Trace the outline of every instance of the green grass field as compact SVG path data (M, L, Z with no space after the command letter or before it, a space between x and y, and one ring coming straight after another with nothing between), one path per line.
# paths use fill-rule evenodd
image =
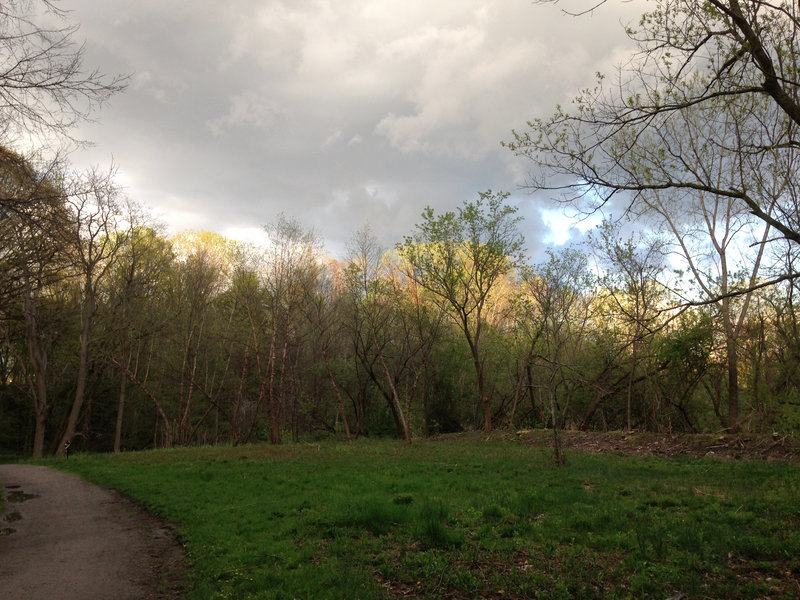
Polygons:
M111 455L81 456L46 462L120 490L179 525L191 561L188 598L276 599L477 598L667 598L682 592L689 598L796 598L800 596L800 468L798 464L620 457L569 453L566 467L554 468L550 452L509 441L481 441L458 438L405 445L391 441L332 442L300 445L196 448Z

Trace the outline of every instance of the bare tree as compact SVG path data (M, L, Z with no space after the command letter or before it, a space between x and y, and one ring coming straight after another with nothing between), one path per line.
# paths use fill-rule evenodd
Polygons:
M551 118L533 120L526 131L516 132L508 147L536 162L531 184L535 188L562 192L561 199L593 209L619 196L632 206L649 190L698 191L731 199L786 239L800 244L800 199L793 184L776 200L752 179L741 177L720 182L709 168L722 152L741 164L740 174L776 173L794 161L788 156L800 146L800 21L796 3L744 2L737 0L658 0L654 9L643 16L638 26L627 27L628 35L638 44L638 50L611 80L601 74L595 86L582 91L575 99L573 112L558 108ZM703 115L708 150L720 140L713 134L718 121L712 116L727 112L737 123L738 134L710 153L683 154L663 136L668 127L695 112ZM627 154L639 156L635 169Z
M626 423L628 432L632 429L633 392L639 366L642 362L642 352L659 325L666 288L658 279L663 272L665 264L664 241L658 237L645 236L638 232L626 238L621 237L620 224L606 219L591 238L591 244L597 252L604 270L602 281L603 286L611 301L611 315L627 329L628 335L624 342L625 347L630 349L630 367L627 379L626 404Z
M266 367L268 375L268 385L263 400L268 420L270 442L276 444L281 442L280 419L284 406L291 368L289 352L290 346L300 344L299 320L302 314L299 308L304 301L307 290L311 289L318 276L319 268L320 243L314 230L305 230L298 221L281 214L276 221L265 227L270 239L263 256L262 284L269 297L269 324L271 335Z
M539 384L546 394L549 407L553 436L554 456L556 464L563 464L564 460L559 432L563 425L571 395L568 385L571 381L583 381L578 362L582 345L588 340L587 331L592 315L593 298L590 292L591 281L585 256L573 248L566 248L559 253L549 252L549 260L545 264L523 271L523 289L530 302L526 303L529 313L521 316L536 324L528 330L533 347L528 358L537 365L542 376Z
M86 393L95 320L98 308L99 289L101 284L118 258L127 238L119 191L114 182L114 169L104 172L92 170L75 179L67 193L66 202L71 214L72 221L63 243L81 289L81 320L79 361L75 393L63 436L56 453L63 456L66 443L71 441L75 435Z
M106 77L95 69L87 69L84 63L85 47L76 41L79 26L68 21L68 12L59 8L57 0L7 0L0 5L0 137L6 145L24 134L45 137L52 135L69 137L71 129L78 123L86 119L111 96L125 88L127 76Z

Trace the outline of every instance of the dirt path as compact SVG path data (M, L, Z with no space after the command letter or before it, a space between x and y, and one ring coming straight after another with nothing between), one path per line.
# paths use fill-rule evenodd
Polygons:
M45 467L26 465L0 465L0 485L6 500L5 513L0 520L0 598L7 600L149 600L181 597L180 583L184 561L182 549L176 541L173 529L148 515L140 508L114 491L103 489L74 476Z

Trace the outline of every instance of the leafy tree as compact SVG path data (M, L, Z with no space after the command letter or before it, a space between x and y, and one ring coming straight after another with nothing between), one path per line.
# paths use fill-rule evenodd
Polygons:
M269 438L271 443L278 444L281 440L281 417L292 380L293 368L299 358L305 331L303 327L305 321L301 308L307 296L314 287L319 274L320 243L314 230L306 230L299 221L280 214L276 220L265 227L270 241L264 250L261 276L263 285L269 297L269 327L272 334L266 359L267 386L265 400L265 408L269 421ZM290 349L294 351L294 361L290 353Z
M22 348L13 352L24 371L23 379L33 404L35 419L33 451L35 458L44 455L45 429L53 405L48 397L48 381L52 381L54 372L50 361L54 341L63 331L64 314L56 314L65 307L54 299L53 286L68 276L67 261L61 241L70 221L64 202L64 192L59 180L61 174L51 164L47 170L39 170L32 161L10 150L0 147L0 318L7 322L20 320L25 323Z
M169 279L169 272L173 267L174 257L170 243L152 228L139 224L132 228L123 243L118 260L113 264L111 272L105 283L106 309L103 313L106 357L119 371L119 389L114 440L114 451L119 453L122 443L123 422L127 396L127 385L130 379L137 381L140 363L146 362L144 354L157 336L163 336L170 316L166 312L166 283ZM132 223L141 223L141 219L137 218Z
M465 202L457 211L437 215L429 206L422 214L423 222L417 225L417 234L406 238L397 248L400 255L408 264L407 275L421 286L429 291L460 327L470 349L477 380L478 405L483 409L483 429L488 432L492 430L492 413L485 382L483 349L481 344L486 315L485 311L495 284L505 275L522 264L524 240L517 227L521 218L516 216L516 208L506 204L508 193L495 193L490 190L479 194L478 200Z

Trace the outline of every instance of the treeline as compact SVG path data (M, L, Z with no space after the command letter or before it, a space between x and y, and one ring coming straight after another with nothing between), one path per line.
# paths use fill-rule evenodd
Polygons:
M328 258L314 234L284 215L266 228L270 242L258 248L203 231L165 237L119 193L111 173L71 173L63 167L41 168L5 149L0 167L2 204L0 270L0 448L39 455L62 452L65 444L101 451L193 444L296 440L319 436L395 436L406 440L437 433L477 429L542 427L690 432L742 429L752 431L790 430L800 422L800 342L795 279L760 288L739 272L743 293L737 293L733 274L726 287L707 288L715 299L686 303L689 283L667 267L664 241L624 236L617 225L604 223L587 246L552 251L544 265L524 265L519 221L505 194L488 192L451 213L424 212L415 233L385 252L366 228L353 234L346 261Z
M532 120L505 145L531 163L532 189L556 195L578 212L620 210L627 218L602 222L584 246L552 251L543 264L526 264L518 218L505 193L485 192L453 212L424 211L417 229L391 249L381 249L367 228L354 233L346 260L328 258L312 231L281 215L267 228L269 243L255 248L205 232L166 237L116 188L113 170L75 173L65 161L21 156L11 148L38 147L42 156L59 156L62 143L73 142L74 127L126 85L127 77L107 77L83 66L83 46L73 39L78 29L52 1L9 1L0 13L0 350L0 448L40 455L64 452L67 443L97 451L208 443L278 442L315 436L393 435L404 439L459 430L531 427L672 431L794 431L800 423L797 247L800 243L798 49L800 19L785 7L729 1L657 2L636 28L625 29L639 50L611 86L603 76L574 99L571 113L558 106L550 118ZM36 25L47 14L51 26Z

